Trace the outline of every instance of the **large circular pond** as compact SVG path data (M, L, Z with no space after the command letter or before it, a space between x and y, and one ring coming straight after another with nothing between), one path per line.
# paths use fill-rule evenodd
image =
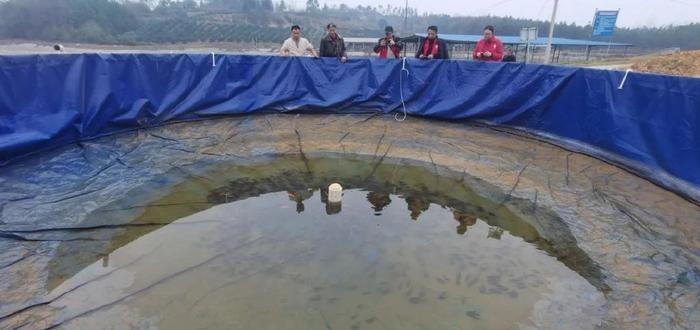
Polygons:
M690 225L700 214L700 208L608 164L547 145L481 129L425 121L405 124L353 116L309 116L303 121L277 116L183 124L106 138L39 155L4 169L0 180L0 328L145 328L182 329L205 328L262 329L469 329L550 328L580 329L634 327L670 328L696 325L700 273L696 261L697 230ZM344 187L341 203L330 203L326 188L333 182Z

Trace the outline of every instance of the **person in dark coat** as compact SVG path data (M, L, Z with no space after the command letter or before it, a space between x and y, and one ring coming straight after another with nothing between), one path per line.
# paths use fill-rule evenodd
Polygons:
M329 23L327 26L327 33L321 41L320 48L320 57L334 57L339 59L341 63L345 63L347 60L347 56L346 49L343 38L337 34L336 27L335 23Z
M449 53L447 45L445 41L438 39L438 28L435 26L429 26L427 30L427 38L423 39L419 46L416 54L416 58L429 60L434 59L449 59Z
M503 56L502 62L516 62L516 57L513 52L511 48L506 48L504 58Z
M379 58L385 59L389 58L396 59L400 59L400 52L402 47L399 43L400 39L393 34L393 26L386 26L385 31L385 36L379 39L377 44L374 48L374 52L378 54Z

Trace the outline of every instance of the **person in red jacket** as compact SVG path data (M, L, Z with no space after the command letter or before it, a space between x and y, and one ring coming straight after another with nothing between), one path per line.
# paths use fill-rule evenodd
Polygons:
M494 27L489 25L484 28L484 38L478 42L474 50L473 55L473 59L480 61L493 61L500 62L503 58L503 45L501 41L495 36L494 31Z
M399 59L402 46L398 42L400 39L393 35L393 26L386 26L385 31L385 37L379 39L377 44L374 48L374 52L379 54L379 58L385 59L388 58L392 58Z

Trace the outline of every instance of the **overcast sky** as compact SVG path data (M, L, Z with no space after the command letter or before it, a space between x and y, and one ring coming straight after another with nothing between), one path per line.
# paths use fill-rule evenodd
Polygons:
M580 24L587 24L592 20L596 8L601 9L621 9L618 26L630 27L647 26L656 26L674 24L685 24L693 22L700 22L700 0L559 0L558 21L573 22ZM548 20L551 16L554 0L484 0L480 1L472 0L409 0L409 6L416 8L421 12L443 13L453 15L484 15L509 16ZM376 6L380 4L390 4L394 6L404 6L406 0L319 0L320 4L328 3L328 5L343 3L354 6L359 4ZM306 0L290 0L300 6Z

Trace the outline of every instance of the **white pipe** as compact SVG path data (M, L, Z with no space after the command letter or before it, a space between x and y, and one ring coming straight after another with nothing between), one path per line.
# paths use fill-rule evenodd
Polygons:
M632 70L631 69L627 69L625 74L621 83L618 88L618 90L622 90L626 82L628 76L631 71L632 73Z
M215 58L215 53L213 52L211 52L212 60L212 67L216 67Z
M328 197L328 201L331 203L337 203L341 202L342 198L342 187L339 183L334 183L329 186Z
M554 31L554 29L556 22L556 17L558 5L558 0L555 0L552 15L550 22L550 28L548 37L548 41L545 54L545 59L544 63L549 65L550 61L551 53Z

